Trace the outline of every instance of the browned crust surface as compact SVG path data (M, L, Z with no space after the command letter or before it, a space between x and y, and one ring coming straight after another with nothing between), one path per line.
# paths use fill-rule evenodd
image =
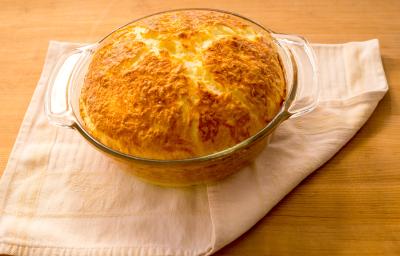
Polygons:
M180 11L151 17L118 30L102 42L94 54L86 76L80 99L80 109L85 128L95 137L103 143L117 150L145 158L166 159L181 159L209 154L229 147L253 135L267 124L277 113L285 97L285 83L284 76L277 52L269 34L255 32L252 28L229 15L206 11Z

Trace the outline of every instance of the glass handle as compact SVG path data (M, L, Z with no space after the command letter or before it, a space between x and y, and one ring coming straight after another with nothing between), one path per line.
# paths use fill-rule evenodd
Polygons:
M315 54L308 42L302 37L293 35L275 34L274 36L281 45L285 47L290 56L291 61L293 66L293 70L292 74L293 78L293 82L292 89L297 91L290 93L294 98L289 99L289 103L286 110L291 118L294 118L305 114L313 110L318 105L319 97L318 73Z
M47 85L47 88L45 100L45 111L48 118L51 123L60 126L72 128L75 122L75 118L69 105L69 88L74 68L82 53L81 49L74 47L61 55L56 63L51 70Z

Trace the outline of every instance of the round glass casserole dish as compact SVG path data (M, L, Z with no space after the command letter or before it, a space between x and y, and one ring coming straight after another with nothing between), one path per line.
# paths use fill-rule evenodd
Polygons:
M53 69L47 85L47 93L45 103L45 111L51 123L60 126L75 129L92 145L107 155L130 166L129 170L134 174L149 182L162 185L181 186L212 182L219 180L237 171L251 161L268 143L272 133L282 122L289 118L298 117L313 110L318 103L319 91L317 80L316 60L312 49L306 40L299 36L275 33L265 28L261 25L249 19L239 15L224 11L208 9L180 9L150 15L131 22L114 31L98 42L78 48L73 48L61 57ZM255 134L235 145L217 152L192 158L165 160L145 158L119 151L106 145L94 137L85 127L81 114L79 105L80 97L85 78L94 53L98 49L101 42L120 29L150 17L167 13L189 11L196 12L214 12L221 13L251 26L254 30L271 35L279 56L279 60L284 72L286 88L286 97L279 111L271 121Z

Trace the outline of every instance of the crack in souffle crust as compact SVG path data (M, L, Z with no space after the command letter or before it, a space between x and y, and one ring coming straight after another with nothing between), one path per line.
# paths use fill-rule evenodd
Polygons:
M210 154L230 147L253 135L268 124L278 112L286 96L286 88L284 74L275 45L267 32L259 32L230 15L209 11L180 11L156 15L134 23L117 30L100 43L91 60L80 97L80 110L84 127L98 140L113 149L139 157L157 159L184 159Z

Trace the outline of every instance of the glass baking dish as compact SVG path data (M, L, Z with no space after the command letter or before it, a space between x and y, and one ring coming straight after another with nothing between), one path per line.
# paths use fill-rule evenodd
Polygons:
M287 96L278 113L273 120L257 133L243 141L231 147L215 153L203 156L187 159L167 160L149 159L123 153L104 145L95 138L84 128L79 109L79 99L85 76L93 54L101 42L114 32L114 31L98 42L78 48L71 48L69 52L61 56L54 67L48 80L45 104L45 110L51 124L74 129L80 133L86 141L107 155L128 165L133 174L149 182L161 185L176 186L181 186L213 182L221 179L239 170L257 156L269 142L272 133L285 119L298 117L313 110L318 103L319 95L319 88L317 82L317 71L315 55L308 42L300 36L276 33L249 19L235 13L212 9L190 9L169 10L163 13L189 10L194 11L210 11L224 13L252 26L256 30L271 34L277 47L281 63L285 73ZM160 13L157 13L135 20L119 28L121 28L143 19Z

